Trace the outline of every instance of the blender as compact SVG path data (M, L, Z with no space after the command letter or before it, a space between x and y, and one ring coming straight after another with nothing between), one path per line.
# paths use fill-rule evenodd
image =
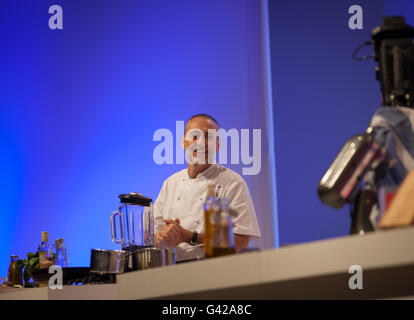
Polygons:
M112 212L110 217L111 227L111 235L113 243L122 245L122 250L130 253L129 266L129 271L134 270L138 270L167 265L175 264L175 249L159 248L154 246L154 216L152 199L144 196L139 193L131 192L133 193L123 194L119 194L120 204L117 211Z

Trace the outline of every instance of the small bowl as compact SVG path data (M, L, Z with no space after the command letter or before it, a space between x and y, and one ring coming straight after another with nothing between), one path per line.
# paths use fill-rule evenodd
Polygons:
M48 273L49 269L47 268L43 269L39 269L35 271L32 271L31 274L34 282L39 283L41 283L48 282L49 278L53 275Z

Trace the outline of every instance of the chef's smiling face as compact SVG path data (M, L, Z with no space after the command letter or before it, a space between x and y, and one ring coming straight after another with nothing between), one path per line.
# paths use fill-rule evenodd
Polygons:
M185 129L184 146L187 156L187 160L190 164L197 165L212 163L215 158L215 155L219 148L219 138L217 134L219 127L215 122L210 119L201 116L190 120L187 124Z

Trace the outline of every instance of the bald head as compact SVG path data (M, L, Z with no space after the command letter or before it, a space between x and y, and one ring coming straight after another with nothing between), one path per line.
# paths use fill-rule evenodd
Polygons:
M207 114L198 114L194 115L187 120L185 127L185 134L190 127L195 128L199 128L199 127L191 125L190 124L196 120L203 120L201 121L195 121L198 122L203 122L204 126L206 123L208 127L211 127L211 129L219 129L220 127L218 121L211 116Z

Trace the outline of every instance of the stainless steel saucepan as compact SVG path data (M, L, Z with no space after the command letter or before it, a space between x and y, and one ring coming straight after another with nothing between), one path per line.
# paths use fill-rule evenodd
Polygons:
M126 251L120 250L112 250L92 249L91 252L90 271L95 273L106 274L115 274L122 273L128 271L128 268L130 256L131 253Z
M175 249L164 249L153 247L143 248L136 250L132 252L130 258L131 260L132 270L140 270L152 268L157 267L162 267L175 264L176 262L175 253Z

